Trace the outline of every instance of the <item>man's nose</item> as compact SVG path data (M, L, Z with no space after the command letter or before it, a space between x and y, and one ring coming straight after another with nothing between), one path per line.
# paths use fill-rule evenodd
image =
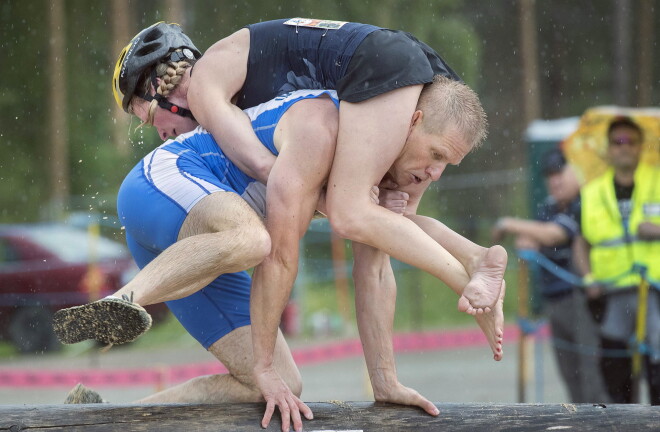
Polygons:
M426 171L429 176L432 180L433 181L438 181L445 169L446 165L442 164L444 165L432 166L428 167Z
M169 138L169 134L163 129L158 129L159 135L162 140L165 141Z

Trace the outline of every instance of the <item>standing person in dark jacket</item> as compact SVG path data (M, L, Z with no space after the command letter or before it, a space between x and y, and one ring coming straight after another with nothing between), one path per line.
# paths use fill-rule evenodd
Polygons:
M558 367L569 394L571 403L603 402L607 400L602 378L598 368L598 358L596 354L596 348L598 344L598 329L587 308L584 293L570 281L545 268L541 268L540 279L545 314L548 318L554 342L553 346ZM542 170L549 196L539 205L535 220L506 217L499 219L493 230L493 239L499 241L507 234L516 235L516 248L537 250L559 269L572 272L572 257L571 244L578 231L578 224L571 212L571 205L579 195L579 185L575 176L560 149L552 149L544 155L542 162Z

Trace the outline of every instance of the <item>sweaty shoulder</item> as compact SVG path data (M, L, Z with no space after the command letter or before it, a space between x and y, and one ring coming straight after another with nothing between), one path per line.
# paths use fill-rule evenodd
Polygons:
M247 72L247 63L250 47L250 34L248 29L244 28L213 44L203 55L194 67L191 79L189 94L193 99L201 95L212 93L214 97L220 97L230 99L242 88Z

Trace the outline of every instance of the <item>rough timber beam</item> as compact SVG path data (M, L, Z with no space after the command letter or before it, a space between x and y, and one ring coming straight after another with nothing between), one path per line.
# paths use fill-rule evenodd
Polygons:
M362 402L333 402L309 403L315 415L315 419L304 423L305 431L376 431L380 432L399 431L519 431L645 431L660 430L660 408L646 405L536 404L436 404L441 411L438 417L430 417L418 409L396 405ZM0 405L0 431L88 432L125 431L199 431L203 432L232 431L262 431L259 423L264 411L264 404L227 404L211 405L191 404L141 405L94 404L90 405ZM279 418L275 418L267 430L280 431Z

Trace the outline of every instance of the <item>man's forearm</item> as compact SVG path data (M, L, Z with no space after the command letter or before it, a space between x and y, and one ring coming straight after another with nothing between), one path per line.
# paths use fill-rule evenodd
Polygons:
M389 257L377 249L361 244L353 243L354 263L353 275L355 283L356 316L365 359L376 400L388 398L388 390L398 382L396 371L392 341L392 333L396 299L396 285Z
M580 235L575 238L572 245L572 252L574 264L579 274L583 276L587 275L591 272L590 257L589 259L590 246L584 238Z
M282 313L288 302L297 271L297 259L289 262L282 262L281 257L270 255L254 270L252 289L250 301L250 311L252 327L252 335L255 364L255 369L262 369L272 366L274 349L277 336L277 330L279 326Z
M237 165L241 171L266 184L268 177L276 158L259 140L254 133L249 119L246 114L237 107L227 102L222 105L222 110L216 110L217 114L211 120L207 129L211 132L219 146L231 161Z
M540 244L549 247L561 244L568 240L568 236L558 223L523 219L510 217L506 217L498 220L496 228L506 233L526 236L531 238Z

